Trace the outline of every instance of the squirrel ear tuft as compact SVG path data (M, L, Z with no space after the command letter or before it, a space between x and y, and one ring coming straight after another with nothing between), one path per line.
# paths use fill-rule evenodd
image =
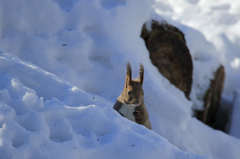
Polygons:
M132 71L130 63L128 61L127 66L127 73L125 81L125 88L127 88L128 84L129 86L132 79Z
M139 78L141 85L143 84L144 76L144 66L140 63L139 77Z

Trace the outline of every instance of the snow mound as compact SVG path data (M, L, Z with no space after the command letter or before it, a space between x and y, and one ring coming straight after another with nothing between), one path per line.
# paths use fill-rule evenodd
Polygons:
M209 157L200 156L181 151L166 140L154 132L149 130L145 127L129 121L121 116L114 110L110 107L105 105L101 106L97 105L86 105L86 103L94 103L94 99L89 99L90 95L82 91L78 90L77 94L78 98L73 98L76 105L72 106L65 105L69 101L59 96L59 99L55 97L48 100L44 101L43 97L39 97L35 91L22 83L22 80L33 88L38 90L36 86L41 85L42 91L36 91L40 94L51 89L52 87L45 89L44 83L52 84L60 90L58 91L65 92L65 97L70 98L73 94L69 88L69 84L63 80L49 73L30 63L27 63L3 51L0 56L0 63L5 66L5 69L0 71L0 140L0 158L47 158L51 159L72 158L116 158L116 154L120 158L160 158L186 158L191 158L204 159Z
M232 112L232 116L230 120L231 120L230 123L230 127L229 134L238 138L240 138L240 125L239 120L240 122L240 115L239 117L240 111L240 91L238 88L235 92L235 94L234 99L232 105L233 103L232 107L233 106Z
M99 104L103 103L107 103L105 99L98 97L100 96L90 94L83 91L79 89L75 86L62 79L51 73L47 72L43 70L37 66L30 63L31 62L26 62L21 60L17 57L2 50L0 50L0 62L1 60L0 67L3 68L0 73L4 74L9 73L15 75L19 78L21 79L21 83L22 83L28 87L34 89L38 96L42 97L46 100L49 100L55 97L56 98L66 104L71 105L75 105L80 103L83 104L87 104L91 103L93 104L97 103ZM80 98L84 95L84 101ZM112 105L109 103L108 101L108 105Z

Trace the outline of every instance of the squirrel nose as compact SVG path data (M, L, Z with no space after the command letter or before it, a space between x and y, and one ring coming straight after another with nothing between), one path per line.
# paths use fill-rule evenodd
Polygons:
M138 104L141 102L137 99L136 102Z

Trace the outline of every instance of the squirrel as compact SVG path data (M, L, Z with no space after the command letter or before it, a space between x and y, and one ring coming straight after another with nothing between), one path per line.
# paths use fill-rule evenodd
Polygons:
M130 63L128 61L127 66L127 74L125 80L125 85L123 90L121 94L117 99L116 103L115 103L113 108L117 111L123 116L139 124L143 125L149 129L152 129L150 124L148 112L144 103L144 92L142 88L144 76L144 68L142 64L140 64L140 73L138 78L136 79L132 79L132 71Z

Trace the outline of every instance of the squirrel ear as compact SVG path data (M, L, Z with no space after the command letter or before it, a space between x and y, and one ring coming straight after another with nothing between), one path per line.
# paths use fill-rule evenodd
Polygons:
M144 74L144 67L140 62L140 69L139 74L139 78L141 85L143 84Z
M127 74L125 80L125 88L127 88L128 84L129 86L132 79L132 71L130 63L128 61L127 66Z

